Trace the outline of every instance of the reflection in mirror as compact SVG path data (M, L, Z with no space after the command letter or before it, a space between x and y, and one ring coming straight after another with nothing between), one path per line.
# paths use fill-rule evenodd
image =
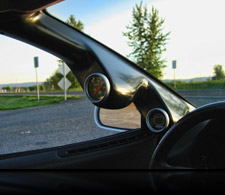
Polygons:
M102 128L107 128L111 130L124 129L140 129L141 127L141 115L134 104L133 103L126 107L126 108L113 110L109 109L97 108L97 119L95 116L96 122L96 124Z

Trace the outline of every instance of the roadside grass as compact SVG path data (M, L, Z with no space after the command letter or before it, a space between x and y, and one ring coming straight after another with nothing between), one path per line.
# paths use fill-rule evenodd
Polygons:
M32 107L39 106L43 106L60 103L64 101L64 96L46 95L40 96L40 100L38 102L37 100L37 96L33 95L1 95L0 98L0 111L12 110L17 109ZM83 98L80 96L67 96L67 99L70 100L77 100Z
M225 89L225 80L210 80L208 81L194 81L188 82L180 81L176 81L176 87L174 86L174 82L166 82L164 83L173 89L176 90L201 90L218 89Z

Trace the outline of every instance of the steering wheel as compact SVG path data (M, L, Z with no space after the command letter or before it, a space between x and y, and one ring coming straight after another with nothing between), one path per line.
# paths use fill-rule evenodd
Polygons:
M181 119L173 126L168 131L162 138L158 144L154 152L151 160L149 166L150 169L185 169L185 167L173 166L168 164L167 159L168 159L168 155L175 144L180 140L182 136L195 126L204 121L211 119L221 118L221 116L225 116L225 102L217 102L200 107L191 112L186 115Z

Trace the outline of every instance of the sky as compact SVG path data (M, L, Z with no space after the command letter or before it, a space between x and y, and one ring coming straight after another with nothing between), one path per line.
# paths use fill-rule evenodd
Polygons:
M167 67L164 71L164 79L173 79L174 71L172 68L172 61L177 59L176 79L186 79L196 77L207 77L213 75L213 65L219 64L225 65L225 29L224 22L225 14L224 10L225 4L225 0L143 0L143 4L148 6L149 11L153 5L159 10L159 16L165 19L164 28L164 33L171 32L168 42L166 46L167 50L162 57L167 60ZM140 4L140 0L67 0L49 8L48 12L64 21L72 14L84 23L84 32L125 56L131 52L131 48L127 44L127 38L121 33L127 31L126 27L132 20L132 9L136 3ZM10 38L0 35L0 55L1 59L0 80L0 84L11 83L36 82L33 60L33 56L39 56L40 67L38 69L38 76L39 81L45 81L57 68L57 58L38 49Z

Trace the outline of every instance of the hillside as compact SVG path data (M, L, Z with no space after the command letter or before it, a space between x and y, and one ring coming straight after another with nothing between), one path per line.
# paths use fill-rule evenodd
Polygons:
M0 89L2 89L2 88L7 86L14 87L27 87L36 85L36 82L28 82L24 83L14 83L4 84L0 84ZM45 82L39 82L39 85L43 84Z

